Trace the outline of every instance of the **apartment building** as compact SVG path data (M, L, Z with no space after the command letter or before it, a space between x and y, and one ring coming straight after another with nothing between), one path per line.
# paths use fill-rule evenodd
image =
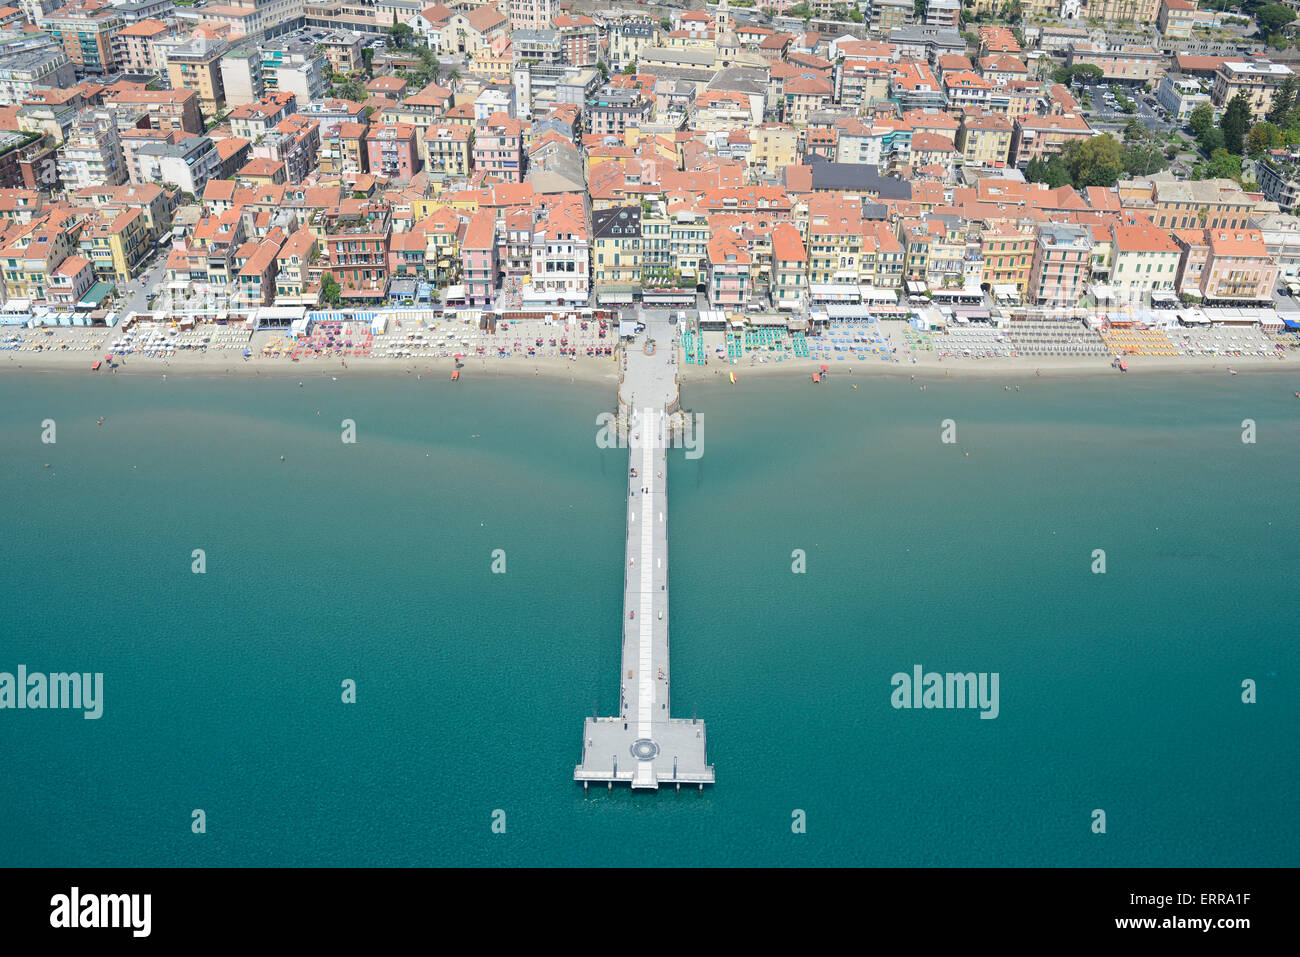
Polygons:
M60 152L57 164L59 178L65 189L71 192L93 186L113 186L127 183L128 175L121 140L115 118L110 112L101 110L87 110L78 116Z
M285 164L285 183L294 184L304 182L316 168L321 145L320 136L320 125L317 121L295 113L283 119L251 147L252 156L270 159Z
M1014 122L1009 162L1023 169L1033 158L1046 159L1053 155L1059 154L1067 143L1077 140L1087 140L1093 136L1093 131L1082 117L1072 114L1064 115L1030 116L1017 117Z
M503 113L496 113L485 123L475 129L472 147L474 168L492 177L509 182L523 182L524 160L522 126L521 122Z
M1174 292L1181 258L1181 251L1167 230L1142 222L1112 223L1112 263L1110 283L1122 299L1138 301L1153 291Z
M210 120L226 109L226 101L220 65L221 59L228 49L227 41L200 37L192 39L167 51L165 55L169 80L173 89L188 89L198 94L201 113Z
M364 200L346 200L338 206L324 210L320 216L329 270L341 287L344 298L358 302L382 300L387 293L389 246L392 228L390 207L386 204Z
M464 177L469 175L472 169L474 132L473 128L449 124L438 124L427 127L420 142L422 159L431 176L442 177Z
M741 309L751 299L753 287L753 259L744 240L730 229L721 229L714 233L707 245L707 264L706 279L709 304L716 309Z
M1164 71L1165 58L1155 47L1130 45L1109 46L1083 41L1070 44L1066 66L1085 65L1096 66L1102 70L1104 82L1111 83L1142 84L1158 78Z
M1197 6L1195 0L1161 0L1157 21L1157 28L1165 40L1188 39L1192 34Z
M1051 222L1038 227L1028 282L1028 291L1032 303L1065 308L1076 305L1084 293L1090 277L1093 244L1090 232L1086 227Z
M592 274L593 286L599 299L604 302L631 302L633 292L641 285L642 245L640 206L616 206L594 211L592 217L591 243L593 258Z
M532 212L534 224L531 237L531 291L554 299L561 305L587 302L590 294L590 278L591 246L585 211L580 197L571 197L543 209L537 209Z
M125 84L119 84L103 90L102 104L109 109L127 108L137 110L147 115L150 128L163 131L177 131L198 135L205 131L198 94L194 90L184 89L165 91L152 91Z
M1261 230L1253 228L1213 229L1207 231L1208 254L1201 276L1198 292L1204 302L1221 305L1271 305L1279 274L1279 263L1268 253Z
M247 105L261 100L266 93L266 83L263 71L261 52L255 49L246 48L227 52L221 58L220 67L223 89L228 104L232 106Z
M1239 93L1244 95L1250 106L1253 116L1265 113L1271 109L1274 91L1289 77L1296 76L1291 68L1279 63L1263 62L1245 62L1229 60L1223 63L1215 73L1210 96L1214 106L1221 109Z
M41 20L40 28L62 44L65 55L74 65L79 73L95 75L112 74L118 70L117 53L119 45L115 37L125 24L121 14L104 0L76 0L49 13Z
M965 163L971 165L1003 167L1009 162L1014 128L1012 122L1004 116L996 114L982 114L972 112L964 116L958 129L955 144Z
M465 288L466 301L471 305L486 306L491 304L499 270L498 245L496 239L496 213L489 209L479 209L471 217L461 244L462 278Z
M807 300L807 279L809 258L803 241L796 226L789 222L779 222L774 228L772 234L772 304L779 309L800 310Z
M399 181L408 181L423 167L416 128L408 124L381 124L370 126L365 137L368 167L371 173Z

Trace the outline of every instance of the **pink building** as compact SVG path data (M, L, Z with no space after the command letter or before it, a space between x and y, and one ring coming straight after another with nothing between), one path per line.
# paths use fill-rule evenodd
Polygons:
M1230 304L1262 303L1271 302L1273 289L1276 285L1279 268L1266 249L1260 230L1249 228L1207 230L1209 251L1201 277L1200 294L1203 301Z
M63 262L51 272L47 297L51 303L70 307L76 304L95 282L93 270L90 261L77 254L65 258Z
M498 111L476 129L473 150L475 170L483 171L487 176L508 182L523 182L523 133L520 121Z
M724 229L714 233L707 247L708 257L707 287L710 304L716 308L743 307L750 297L752 259L742 240L732 231Z
M1041 225L1038 230L1028 284L1029 296L1035 304L1062 307L1076 306L1083 293L1091 272L1092 240L1090 230L1076 225L1050 223Z
M398 123L370 126L365 137L369 169L372 174L400 181L410 180L422 167L422 161L419 155L417 129L413 124Z
M473 216L468 225L461 244L462 274L466 290L466 300L471 305L490 306L498 272L495 211L488 209L479 209Z

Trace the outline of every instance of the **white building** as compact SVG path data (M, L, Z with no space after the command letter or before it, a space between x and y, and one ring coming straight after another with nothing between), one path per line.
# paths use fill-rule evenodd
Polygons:
M62 186L70 191L96 186L115 186L127 183L128 173L115 117L111 112L87 110L80 115L70 130L68 138L60 150L57 166Z
M232 107L251 104L260 100L265 92L265 84L260 53L255 50L236 50L224 54L220 62L222 81L227 105Z

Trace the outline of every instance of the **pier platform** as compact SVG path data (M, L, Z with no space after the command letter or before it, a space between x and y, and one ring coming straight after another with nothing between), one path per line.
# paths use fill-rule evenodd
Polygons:
M625 783L636 789L714 784L714 768L707 763L705 725L701 720L671 717L671 671L669 661L669 630L667 481L670 411L678 406L671 326L664 324L663 330L647 329L646 335L657 338L657 347L648 354L638 343L627 350L627 363L620 389L620 407L628 411L627 535L624 562L625 589L618 713L609 717L589 716L584 723L582 759L575 769L574 780L588 785Z

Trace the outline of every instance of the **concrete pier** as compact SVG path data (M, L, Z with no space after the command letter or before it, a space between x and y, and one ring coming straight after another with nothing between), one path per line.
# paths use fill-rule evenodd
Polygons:
M585 785L623 783L642 789L714 783L714 768L707 763L705 726L701 720L671 717L672 673L669 664L669 616L666 477L671 418L677 412L678 390L671 323L649 323L646 333L626 346L626 366L619 390L620 420L625 424L629 449L626 553L624 557L625 597L622 621L622 661L619 676L619 711L610 717L588 717L585 722L581 763L575 767L574 779ZM655 340L647 351L647 339Z

